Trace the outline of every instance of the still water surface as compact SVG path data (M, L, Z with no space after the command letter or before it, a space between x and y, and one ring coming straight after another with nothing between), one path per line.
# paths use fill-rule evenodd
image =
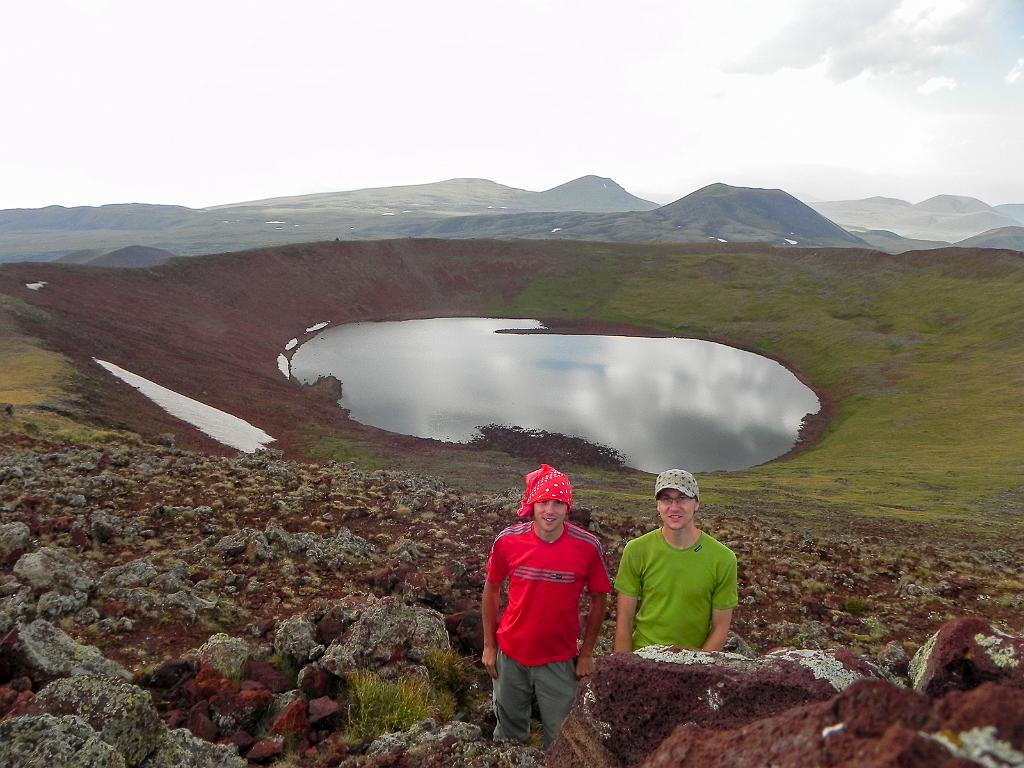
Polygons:
M569 434L616 448L627 457L628 466L653 472L673 466L699 471L746 468L779 456L793 447L802 418L819 410L817 396L779 363L754 354L715 343L689 339L582 335L495 333L504 329L542 329L538 320L518 319L441 318L426 320L350 324L327 329L297 349L292 359L292 375L309 384L328 374L343 382L343 396L339 402L356 421L393 432L457 442L469 441L478 426L496 423Z

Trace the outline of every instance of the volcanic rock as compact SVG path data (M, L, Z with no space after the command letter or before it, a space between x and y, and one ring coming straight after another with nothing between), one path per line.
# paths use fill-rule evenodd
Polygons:
M139 765L157 746L164 735L164 727L151 703L149 694L140 688L125 681L101 676L82 676L65 678L51 682L36 695L26 710L27 715L51 714L55 716L74 715L87 722L103 739L120 753L129 768Z
M47 589L55 588L65 592L78 592L87 593L94 585L93 580L87 576L78 564L62 550L56 547L44 547L36 551L25 554L14 564L14 572L20 581L33 587Z
M273 643L275 651L296 661L299 665L320 657L324 651L324 647L318 640L316 636L316 626L308 619L302 616L292 616L278 623L275 631Z
M0 662L0 676L14 677L25 674L38 684L47 682L61 677L83 675L103 675L126 679L131 677L130 673L117 663L107 659L94 647L78 644L65 633L48 622L40 619L27 624L18 624L2 641L3 656Z
M1024 638L1003 632L981 618L968 617L946 622L918 651L910 663L910 674L914 689L934 698L952 689L968 690L988 681L1002 682L1024 689Z
M38 768L42 766L66 766L70 768L126 768L125 760L115 748L101 739L91 727L79 717L43 715L18 717L0 723L0 764L8 768Z
M829 701L800 706L774 716L730 730L716 731L688 723L679 726L643 764L643 768L763 768L800 768L825 765L846 768L955 768L972 765L1001 766L1024 765L1024 734L1019 715L1024 708L1024 690L989 683L969 693L954 691L941 701L931 702L924 696L882 681L866 680L855 683Z
M0 565L8 563L26 550L31 540L30 529L23 522L13 522L0 525Z
M737 727L804 703L826 700L859 679L880 674L848 651L783 650L750 660L737 654L690 651L654 646L629 654L617 654L599 659L592 675L580 687L573 707L548 755L548 766L590 768L619 768L637 763L649 754L679 723L692 722L703 728L717 730Z
M362 669L388 671L396 665L422 664L430 648L451 648L443 617L439 612L420 606L410 606L391 596L376 600L371 600L361 615L342 638L332 644L320 660L324 667L339 677L345 673Z
M219 633L210 637L208 641L195 652L201 663L217 670L225 676L237 680L241 678L245 665L251 654L251 649L249 645L244 639L233 637L223 633Z
M143 762L140 768L246 768L248 762L239 756L237 748L233 746L213 744L198 738L185 729L174 729L168 731L152 755Z

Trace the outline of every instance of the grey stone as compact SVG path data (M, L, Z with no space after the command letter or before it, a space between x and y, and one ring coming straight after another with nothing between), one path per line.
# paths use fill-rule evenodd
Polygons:
M127 679L131 677L130 673L117 663L107 659L94 647L78 644L65 633L45 620L39 619L27 624L17 624L16 629L18 634L7 650L15 666L36 681L47 681L59 677L87 675L103 675L118 678Z
M68 715L59 717L48 714L16 717L0 723L0 764L6 768L127 768L124 759L116 749L101 739L97 733L80 717Z
M85 606L88 601L88 595L82 592L74 592L70 594L62 594L54 589L43 594L37 602L36 611L41 617L52 621L67 615L75 613Z
M150 695L142 689L126 681L100 676L83 676L54 680L33 697L28 707L27 714L75 715L86 721L100 737L120 753L129 768L139 765L157 746L162 740L166 729L152 705Z
M223 633L219 633L210 637L208 641L195 652L201 663L214 668L227 677L236 680L241 678L245 664L252 653L251 647L244 639L232 637Z
M186 729L175 729L167 732L164 740L160 742L156 750L141 764L140 768L246 768L248 762L238 754L236 747L209 743L196 737Z
M35 588L56 588L71 592L89 592L94 586L93 580L87 576L78 564L61 549L53 547L45 547L33 552L27 553L17 560L14 566L14 573L21 581Z
M14 555L27 549L31 540L29 527L21 522L13 522L0 525L0 564L8 562Z
M316 627L310 620L302 616L292 616L278 623L274 636L273 644L276 651L281 654L292 658L300 664L304 664L311 659L319 658L324 652L324 647L318 640L316 636Z

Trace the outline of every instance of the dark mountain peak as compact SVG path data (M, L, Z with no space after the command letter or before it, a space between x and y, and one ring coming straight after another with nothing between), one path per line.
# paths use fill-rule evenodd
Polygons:
M781 189L737 187L722 183L713 183L659 209L653 213L683 232L726 240L749 240L794 245L866 246L865 242L832 222L801 201Z
M965 196L943 194L938 195L916 204L914 207L920 210L941 213L974 213L991 211L991 206L976 198Z

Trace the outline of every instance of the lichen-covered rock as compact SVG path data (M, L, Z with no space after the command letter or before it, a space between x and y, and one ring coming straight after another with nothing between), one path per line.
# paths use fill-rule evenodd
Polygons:
M150 695L142 689L123 680L99 676L82 676L65 678L51 682L34 697L26 709L27 714L75 715L86 721L99 736L119 752L129 768L139 765L157 746L164 736L165 728L151 702Z
M1024 691L990 683L970 692L953 691L941 701L932 701L910 690L880 681L859 681L829 701L804 705L731 730L715 731L689 723L680 726L643 762L643 768L800 768L825 765L846 768L926 768L980 765L992 768L1024 765L1024 731L1021 714L1024 710Z
M274 636L273 644L278 653L291 658L301 665L308 661L317 659L323 654L324 648L316 636L316 626L308 619L303 616L296 615L288 618L278 624Z
M75 613L87 605L89 596L83 592L73 592L69 594L63 594L55 590L51 590L40 596L36 604L36 611L39 616L50 621L56 620L64 616Z
M208 641L195 652L202 664L214 668L227 677L236 680L241 678L246 662L252 653L251 647L244 639L233 637L223 633L219 633L210 637Z
M436 611L420 606L410 606L390 596L369 603L360 616L349 628L343 637L330 645L320 661L324 667L337 676L361 669L382 669L386 665L421 664L430 648L450 649L450 641L445 628L443 616Z
M158 745L155 751L141 764L140 768L246 768L248 762L239 755L236 747L210 743L197 738L185 729L171 729Z
M581 687L560 735L549 752L549 765L563 767L625 766L635 764L656 747L679 723L692 722L704 728L729 729L805 703L826 700L861 678L881 676L878 671L848 651L783 650L752 659L736 654L693 651L654 646L629 654L616 654L599 660L594 672Z
M6 768L126 768L125 760L115 748L106 742L81 718L69 715L59 717L48 714L16 717L0 723L0 764Z
M1024 638L1003 632L981 618L966 617L947 622L920 648L911 661L909 672L914 689L934 698L952 689L968 690L990 680L1024 688Z
M3 639L4 664L9 667L12 677L23 673L39 684L67 676L90 675L103 675L127 680L132 675L119 664L105 658L96 648L79 644L62 631L48 622L39 619L28 624L17 624L14 630Z
M99 586L106 589L139 587L148 585L158 576L159 571L148 558L140 558L106 570L100 577L98 581Z
M387 734L375 740L363 756L356 757L347 762L356 768L382 768L393 766L404 768L490 768L494 766L505 768L539 768L545 764L543 752L536 748L513 742L497 742L482 738L480 728L469 723L453 722L440 726L434 721L429 719L416 724L404 732Z
M29 526L21 522L13 522L0 525L0 564L5 564L28 548L31 538Z
M248 562L260 562L272 559L276 556L263 533L254 529L246 528L222 538L214 545L213 550L228 560L244 557Z
M14 572L20 581L35 588L50 589L57 589L68 592L89 592L94 584L77 563L62 550L55 547L44 547L39 550L22 555L14 565Z

